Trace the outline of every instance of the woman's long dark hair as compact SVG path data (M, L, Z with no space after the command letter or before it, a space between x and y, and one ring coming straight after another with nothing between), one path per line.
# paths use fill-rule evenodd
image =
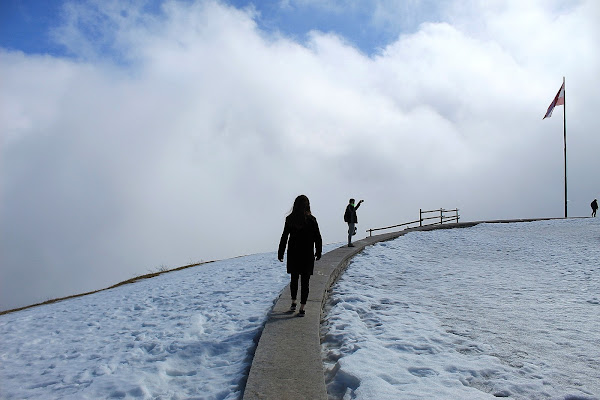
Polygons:
M300 195L295 199L292 210L289 216L293 225L297 227L301 227L305 224L307 215L311 215L310 204L308 197L304 195Z

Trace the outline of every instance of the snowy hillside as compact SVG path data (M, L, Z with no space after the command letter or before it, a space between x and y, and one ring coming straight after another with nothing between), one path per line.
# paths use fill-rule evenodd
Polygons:
M356 256L334 289L322 329L324 358L331 395L335 398L382 399L489 399L499 396L521 399L600 399L600 219L480 225L473 228L411 233L390 242L376 244ZM238 399L243 388L256 338L275 299L289 280L284 267L273 252L220 261L164 275L95 294L0 316L0 399Z
M356 256L334 289L328 304L326 322L322 325L323 349L327 369L328 390L335 398L354 399L491 399L497 397L520 399L600 399L600 219L576 219L512 224L483 224L472 228L410 233L396 240L375 245Z
M238 399L251 360L249 352L274 300L287 283L285 268L277 261L275 252L216 262L146 280L87 296L0 316L0 366L1 398L6 399L101 399L107 398L224 399Z

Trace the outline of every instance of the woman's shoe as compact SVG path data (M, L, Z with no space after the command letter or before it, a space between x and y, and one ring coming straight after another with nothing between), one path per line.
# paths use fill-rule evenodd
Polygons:
M296 309L296 305L297 307L296 303L292 303L290 307L290 311L295 311Z
M298 316L303 317L305 315L305 311L306 310L302 309L300 311L299 309Z

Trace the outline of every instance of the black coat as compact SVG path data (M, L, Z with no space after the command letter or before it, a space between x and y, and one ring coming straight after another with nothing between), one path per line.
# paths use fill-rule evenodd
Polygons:
M286 244L288 245L287 262L287 273L308 274L313 275L315 255L320 259L322 252L322 240L316 218L312 215L308 215L304 224L300 226L296 226L292 222L291 216L287 216L278 249L278 259L282 260L285 252Z
M348 204L346 209L344 218L345 222L350 223L358 223L356 210L360 207L360 202L357 206L352 206L352 204Z

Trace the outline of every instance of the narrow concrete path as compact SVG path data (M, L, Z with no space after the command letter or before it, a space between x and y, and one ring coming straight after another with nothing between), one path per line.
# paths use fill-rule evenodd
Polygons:
M352 257L368 246L380 242L394 239L409 232L440 229L448 229L474 226L483 222L492 223L529 222L535 219L519 219L458 223L412 228L401 231L369 237L354 242L355 247L340 247L323 255L321 259L315 263L315 270L310 282L310 292L306 308L306 315L302 317L288 311L291 303L290 289L288 284L276 301L268 317L254 356L244 393L243 400L328 400L321 353L320 332L321 314L330 288L344 271Z

